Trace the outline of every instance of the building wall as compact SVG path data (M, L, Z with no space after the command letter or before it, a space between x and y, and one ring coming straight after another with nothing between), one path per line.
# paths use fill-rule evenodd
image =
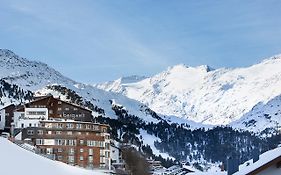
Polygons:
M273 165L259 173L256 175L280 175L281 173L281 168L277 168L277 167L276 163L275 165Z
M63 121L59 122L49 121L40 121L40 127L27 127L22 130L22 139L31 139L34 144L39 148L41 153L45 154L54 155L56 160L64 162L73 165L78 165L78 166L94 168L99 167L107 167L109 163L107 159L110 159L110 153L107 154L108 157L103 156L103 153L106 149L105 139L103 131L108 131L104 130L105 126L97 124L80 122L71 122ZM73 162L68 161L70 157L73 158ZM101 160L105 159L105 165ZM67 127L71 123L71 128ZM92 161L90 164L89 162L92 157ZM59 140L61 144L58 144ZM92 143L87 142L91 141Z

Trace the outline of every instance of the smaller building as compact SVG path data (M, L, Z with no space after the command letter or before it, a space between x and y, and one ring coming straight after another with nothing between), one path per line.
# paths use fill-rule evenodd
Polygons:
M246 162L239 166L239 171L233 174L234 175L280 175L281 173L281 147L280 147L273 150L268 151L259 156L253 160L253 159Z

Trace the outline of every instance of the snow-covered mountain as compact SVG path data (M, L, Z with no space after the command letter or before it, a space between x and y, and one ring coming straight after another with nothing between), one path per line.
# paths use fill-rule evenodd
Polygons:
M214 70L207 66L191 67L184 65L178 65L169 68L165 71L154 76L136 82L119 84L120 80L94 85L97 87L109 91L121 93L132 99L135 99L145 104L158 113L165 115L173 115L178 117L208 124L225 125L230 123L236 121L237 126L242 127L249 126L246 121L256 118L257 124L252 126L262 127L258 129L265 129L267 122L272 123L281 122L280 113L274 115L280 109L276 105L273 118L264 120L259 124L258 117L252 113L261 113L268 108L266 104L272 99L271 103L277 103L281 105L281 102L274 98L281 95L281 54L265 60L258 64L249 67L232 69L222 68ZM249 114L253 118L247 117Z
M32 90L36 90L50 84L56 83L71 84L75 84L76 82L62 75L57 71L50 67L46 64L41 62L35 61L31 61L25 58L20 57L11 51L6 49L0 49L0 78L12 84L16 84L22 88Z
M249 68L231 69L220 69L214 70L207 66L201 66L193 68L181 64L170 68L166 71L150 78L135 76L128 77L96 86L80 83L65 77L55 70L40 62L32 61L20 57L8 50L0 50L0 107L15 103L19 103L31 100L34 95L45 95L50 93L63 99L89 108L93 111L96 121L111 124L111 137L117 141L133 144L147 154L156 158L166 165L171 165L171 160L163 160L167 157L178 160L189 161L195 166L199 162L207 166L202 170L207 171L213 163L218 164L233 152L238 152L242 149L247 151L240 155L241 160L248 159L251 155L251 148L258 147L263 151L269 148L261 143L260 138L245 131L236 131L229 127L217 127L213 128L214 124L229 124L237 128L245 128L256 131L261 131L280 122L279 106L281 101L278 97L281 93L278 88L281 84L278 79L281 73L278 68L281 67L280 59L270 59ZM219 154L213 154L215 149L222 150ZM274 147L277 143L273 142L269 147ZM214 148L214 143L221 143ZM227 143L229 149L224 148ZM201 124L207 123L212 125ZM266 125L271 122L271 125Z
M79 83L64 76L52 68L45 64L40 62L34 61L30 61L24 58L21 58L11 51L6 49L0 49L0 78L11 86L17 86L26 91L26 90L33 91L37 95L45 95L50 93L56 96L59 96L68 100L62 93L57 91L49 86L55 85L59 85L67 88L73 91L83 98L104 111L103 115L107 117L113 118L117 117L112 109L112 105L120 105L125 107L131 115L135 115L148 122L152 121L157 122L158 120L153 117L149 114L145 113L143 109L147 107L135 100L130 99L120 94L116 94L114 93L101 90L90 85ZM1 97L3 102L0 106L4 106L17 101L13 100L5 100L6 97L5 92ZM101 115L100 113L95 115Z
M270 58L250 67L243 68L229 69L223 68L215 70L206 65L197 67L189 67L185 65L177 65L169 68L163 72L151 77L133 76L122 78L115 81L99 84L93 86L77 82L66 77L44 63L29 60L18 56L11 51L4 49L0 49L0 79L2 79L2 84L8 83L10 87L7 89L8 85L1 89L1 107L15 102L19 103L29 98L31 91L38 95L51 93L64 98L63 94L49 85L59 85L68 89L72 90L95 107L104 111L95 113L93 115L103 115L112 118L116 118L115 111L111 110L113 105L123 106L130 114L137 116L147 122L158 122L159 120L146 111L150 109L156 112L161 118L173 123L186 123L194 127L206 127L206 124L217 125L222 125L229 124L234 127L239 128L244 128L255 131L261 131L268 127L274 127L280 122L281 114L279 107L281 102L278 97L281 95L281 56L279 55ZM20 91L23 97L14 96Z

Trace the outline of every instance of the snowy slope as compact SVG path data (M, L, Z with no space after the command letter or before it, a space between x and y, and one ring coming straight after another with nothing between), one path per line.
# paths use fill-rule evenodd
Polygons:
M253 107L260 103L266 104L268 101L281 94L281 54L277 56L267 59L260 63L249 67L232 69L223 68L214 70L209 68L208 66L190 67L183 65L179 65L169 68L165 71L149 78L144 79L138 82L119 84L115 83L118 87L113 87L114 83L108 84L109 83L94 85L97 87L110 91L122 93L130 98L135 99L145 104L153 110L158 113L166 115L173 115L181 118L188 119L206 124L210 124L223 125L228 124L239 119L251 111ZM263 106L258 109L263 110Z
M106 175L103 173L98 171L94 171L82 169L77 167L70 166L61 162L53 161L35 154L17 146L6 139L0 137L0 153L1 157L0 162L0 170L1 174L19 175L21 174L36 175L40 174L41 175L78 175L76 174L83 175L93 175L91 174L100 175Z
M256 132L260 132L266 129L267 128L273 128L272 132L275 132L276 127L280 125L281 121L281 95L275 97L269 101L265 103L261 102L254 106L252 110L249 112L245 114L238 120L231 123L229 124L232 126L236 128L246 128L249 130Z

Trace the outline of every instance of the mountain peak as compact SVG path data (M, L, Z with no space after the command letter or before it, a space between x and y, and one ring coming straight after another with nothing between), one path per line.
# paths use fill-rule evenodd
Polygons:
M190 67L184 64L180 64L170 67L168 67L168 71L171 72L183 71L184 70L193 69L206 72L210 72L210 71L214 70L214 69L207 65L202 65L195 67Z
M196 69L205 70L203 71L209 72L215 70L215 69L207 65L202 65L195 68L198 68Z

